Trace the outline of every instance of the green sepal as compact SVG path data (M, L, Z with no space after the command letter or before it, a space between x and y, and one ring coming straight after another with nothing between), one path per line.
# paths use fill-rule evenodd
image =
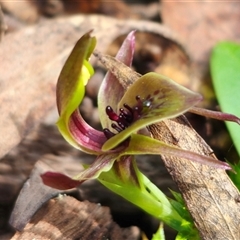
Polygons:
M83 98L85 93L85 86L90 78L93 74L94 70L88 60L94 49L96 44L96 38L90 36L90 32L82 36L77 42L65 63L60 74L57 84L57 105L60 116L67 114L67 118L77 109Z
M73 146L78 148L78 145L74 139L69 131L69 119L71 115L78 107L82 101L85 94L85 86L90 78L94 72L93 68L88 60L94 49L96 44L96 38L90 36L90 32L84 35L79 39L63 67L58 80L56 93L57 95L57 105L60 116L57 123L59 130L65 139Z
M139 134L132 134L129 143L128 147L125 149L124 154L129 155L155 154L158 155L158 154L163 155L181 158L187 159L192 161L211 166L211 167L223 169L227 170L231 170L231 167L226 163L213 158L208 156L202 155L173 146L170 145L156 139L154 139L150 137Z
M118 154L114 153L108 153L110 154L105 154L99 155L93 163L88 167L85 164L85 170L73 178L74 180L78 180L79 182L83 182L87 180L95 179L99 178L100 175L106 172L109 172L112 168L114 163L118 157Z

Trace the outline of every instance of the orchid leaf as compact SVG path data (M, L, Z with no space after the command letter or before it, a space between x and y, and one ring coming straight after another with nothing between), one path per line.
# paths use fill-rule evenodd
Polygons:
M162 204L155 199L149 196L148 192L143 192L141 189L129 184L128 182L123 182L111 175L114 174L112 168L110 171L105 174L103 173L98 179L103 185L112 191L141 208L143 209L150 214L154 216L158 216L158 219L163 213L163 208ZM108 178L112 179L109 182ZM116 174L115 177L117 177Z
M237 116L240 116L240 104L238 104L239 91L240 87L240 44L231 42L222 42L217 44L212 53L210 62L212 78L213 78L213 84L219 104L222 111L231 113ZM235 124L230 122L226 122L226 124L233 141L239 155L240 157L240 127Z
M69 132L68 124L71 114L77 109L81 102L84 96L85 92L85 86L87 82L91 75L93 75L94 71L92 67L87 60L90 56L96 44L96 40L95 37L91 37L89 32L80 38L73 49L64 66L60 74L57 85L57 93L56 91L57 99L57 105L60 117L57 123L59 130L66 140L74 146L77 147L77 145Z
M176 83L172 80L164 76L154 73L148 73L139 78L138 80L129 87L118 105L118 109L124 109L126 103L132 109L138 108L136 119L131 125L124 130L119 133L111 138L103 145L102 150L105 151L112 149L127 138L133 133L149 125L166 119L173 118L182 114L199 102L202 98L200 94L193 92L186 88ZM136 97L141 98L137 100Z
M118 79L109 71L106 75L100 87L98 95L98 100L99 106L98 108L99 112L99 116L105 116L106 114L106 108L108 105L112 106L114 111L117 111L117 105L121 99L125 91L123 87L120 83ZM121 46L116 56L116 59L122 62L127 66L131 66L132 61L133 57L135 44L135 40L134 31L133 31L128 34L128 35ZM100 120L103 128L108 128L111 126L111 122L109 118L100 117ZM110 92L109 97L106 97L106 93L107 93Z
M125 154L131 155L152 154L161 154L163 155L175 157L187 159L192 161L211 166L211 167L223 169L227 170L231 170L231 167L226 163L207 156L202 155L189 151L178 148L174 146L169 145L163 142L143 135L137 134L132 134L131 137L131 142L130 140L129 145L125 150Z
M191 216L187 208L181 195L181 194L178 193L171 190L170 190L172 194L176 200L170 199L171 204L181 217L186 220L184 224L185 224L182 231L179 232L176 238L176 240L178 239L180 240L184 239L191 240L189 239L196 240L200 240L199 232L198 231L196 227L194 226L192 217ZM188 230L190 227L191 231Z

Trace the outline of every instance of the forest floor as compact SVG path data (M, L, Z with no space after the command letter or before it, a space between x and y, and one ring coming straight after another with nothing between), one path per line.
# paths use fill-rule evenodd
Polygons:
M118 1L88 0L84 1L50 0L43 1L37 0L8 1L0 0L1 9L0 16L0 105L1 112L0 121L0 239L32 239L31 232L36 231L42 239L59 239L60 233L51 228L52 233L47 232L48 226L44 225L37 226L40 220L44 220L44 215L49 208L54 216L62 208L72 207L67 212L61 211L61 215L70 214L66 220L66 231L72 228L67 222L74 218L79 223L85 221L85 225L76 234L76 229L71 233L72 238L90 239L89 235L84 235L90 226L95 226L92 231L98 226L98 239L104 236L111 239L149 239L158 228L159 222L121 198L107 190L96 181L87 182L77 189L65 193L75 198L66 197L55 210L56 199L46 202L51 198L55 197L61 192L52 190L43 196L41 189L43 185L39 177L40 173L49 169L65 172L72 176L83 170L82 163L90 164L94 158L71 147L61 136L56 127L57 113L55 99L56 82L65 59L76 41L85 33L92 29L98 40L97 49L114 56L126 35L132 30L136 30L136 45L133 66L134 70L142 74L152 71L168 76L184 86L201 93L205 98L200 106L216 110L218 106L212 87L209 69L209 56L214 45L221 40L240 40L239 18L240 5L233 2L215 4L213 3L165 1ZM224 123L187 114L188 119L196 130L213 149L219 159L234 159L237 155ZM87 122L95 128L101 129L97 106L97 92L106 71L95 59L93 63L96 69L95 74L89 82L81 109ZM142 156L137 159L140 169L162 190L170 196L169 189L177 189L159 156ZM22 236L17 230L22 230L30 219L32 224ZM167 229L167 239L174 239L175 232ZM85 214L84 218L71 214L77 211ZM26 180L31 188L26 190ZM34 215L38 209L42 209L38 215ZM99 204L103 207L96 211ZM8 223L11 216L11 225Z

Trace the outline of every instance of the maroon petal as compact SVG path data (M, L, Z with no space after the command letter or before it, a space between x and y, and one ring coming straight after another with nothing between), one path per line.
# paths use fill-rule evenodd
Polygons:
M63 190L71 189L76 187L82 183L81 181L74 180L66 175L62 174L63 173L53 172L47 172L43 174L42 173L41 177L44 184L48 186L56 189Z

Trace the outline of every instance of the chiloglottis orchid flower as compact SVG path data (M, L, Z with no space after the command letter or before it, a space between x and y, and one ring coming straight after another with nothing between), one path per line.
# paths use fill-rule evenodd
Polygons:
M41 175L43 182L47 185L59 189L69 189L77 186L88 179L95 179L99 177L101 173L107 174L114 164L132 159L134 155L149 154L158 154L176 156L218 168L227 169L231 169L228 164L214 159L210 157L200 155L196 153L181 149L152 138L147 130L147 126L163 120L176 117L186 112L198 103L202 98L200 94L193 92L178 84L166 77L155 73L148 73L139 77L136 81L125 90L114 75L109 71L101 84L98 97L99 113L103 131L98 131L87 124L81 115L79 108L85 93L85 87L90 77L93 75L94 71L88 60L94 50L96 43L96 38L87 33L76 44L65 64L60 74L57 85L57 104L59 115L59 119L57 125L61 133L66 140L75 147L87 153L96 155L96 160L86 169L78 175L73 178L67 176L61 173L52 172L48 172ZM135 39L134 32L131 32L124 41L116 57L127 66L131 66L134 50Z

